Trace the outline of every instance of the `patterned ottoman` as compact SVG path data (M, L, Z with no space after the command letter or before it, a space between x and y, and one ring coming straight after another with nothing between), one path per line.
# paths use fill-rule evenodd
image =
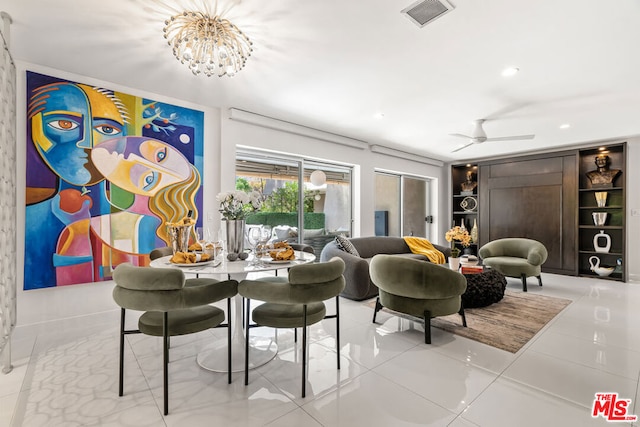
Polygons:
M503 298L507 282L505 276L493 269L486 269L482 272L473 274L463 274L467 280L467 288L465 292L462 296L463 308L469 308L482 307L490 305L499 301Z

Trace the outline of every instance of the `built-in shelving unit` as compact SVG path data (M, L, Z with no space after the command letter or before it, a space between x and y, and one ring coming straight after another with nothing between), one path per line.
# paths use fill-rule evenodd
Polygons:
M479 226L479 222L478 213L479 209L478 186L478 169L477 165L466 165L453 165L451 170L453 191L452 202L452 225L459 226L463 224L470 233L474 225ZM463 252L477 255L479 237L467 248L463 248L460 244L456 244ZM467 181L468 173L471 173L471 180L477 184L471 190L467 187L467 191L463 191L462 184Z
M579 150L578 229L578 274L582 276L623 281L626 281L626 277L625 210L626 150L626 144L615 145ZM621 171L610 184L594 183L586 174L597 169L595 161L599 157L608 156L608 169ZM602 277L591 270L590 258L595 261L592 257L597 257L601 267L615 267L613 273L606 277ZM597 225L593 214L602 214L607 217L602 225ZM598 206L595 193L600 193L601 197L606 197L604 206ZM610 238L610 246L607 252L602 250L604 246ZM601 231L608 237L602 236Z

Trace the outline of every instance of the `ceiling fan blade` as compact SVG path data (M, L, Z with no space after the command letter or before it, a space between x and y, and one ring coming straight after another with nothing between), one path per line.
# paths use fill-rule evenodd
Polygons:
M454 153L468 147L474 143L475 142L471 141L470 142L459 147L451 151L453 153Z
M487 138L486 141L503 141L522 140L527 140L534 139L535 135L514 135L516 136L495 137Z
M472 137L470 136L465 135L457 133L452 133L454 134L448 134L451 136L460 137L468 139L472 139Z

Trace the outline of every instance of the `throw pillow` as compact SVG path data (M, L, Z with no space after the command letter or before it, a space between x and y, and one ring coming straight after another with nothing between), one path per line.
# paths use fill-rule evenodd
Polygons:
M303 233L303 238L309 238L321 236L325 234L325 229L323 228L319 228L321 229L305 229Z
M353 244L349 241L347 237L343 235L340 235L336 237L336 243L339 248L344 251L352 255L356 256L360 256L357 250Z

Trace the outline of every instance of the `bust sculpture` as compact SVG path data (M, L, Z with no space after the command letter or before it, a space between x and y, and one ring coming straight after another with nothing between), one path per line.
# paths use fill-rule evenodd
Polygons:
M473 176L472 171L467 171L466 175L466 179L461 185L462 192L460 193L463 195L469 195L473 194L473 190L477 187L477 182L473 180Z
M613 187L613 182L617 176L622 172L618 169L609 169L610 161L609 155L599 155L595 157L595 162L597 169L586 173L586 174L594 188L602 188Z

